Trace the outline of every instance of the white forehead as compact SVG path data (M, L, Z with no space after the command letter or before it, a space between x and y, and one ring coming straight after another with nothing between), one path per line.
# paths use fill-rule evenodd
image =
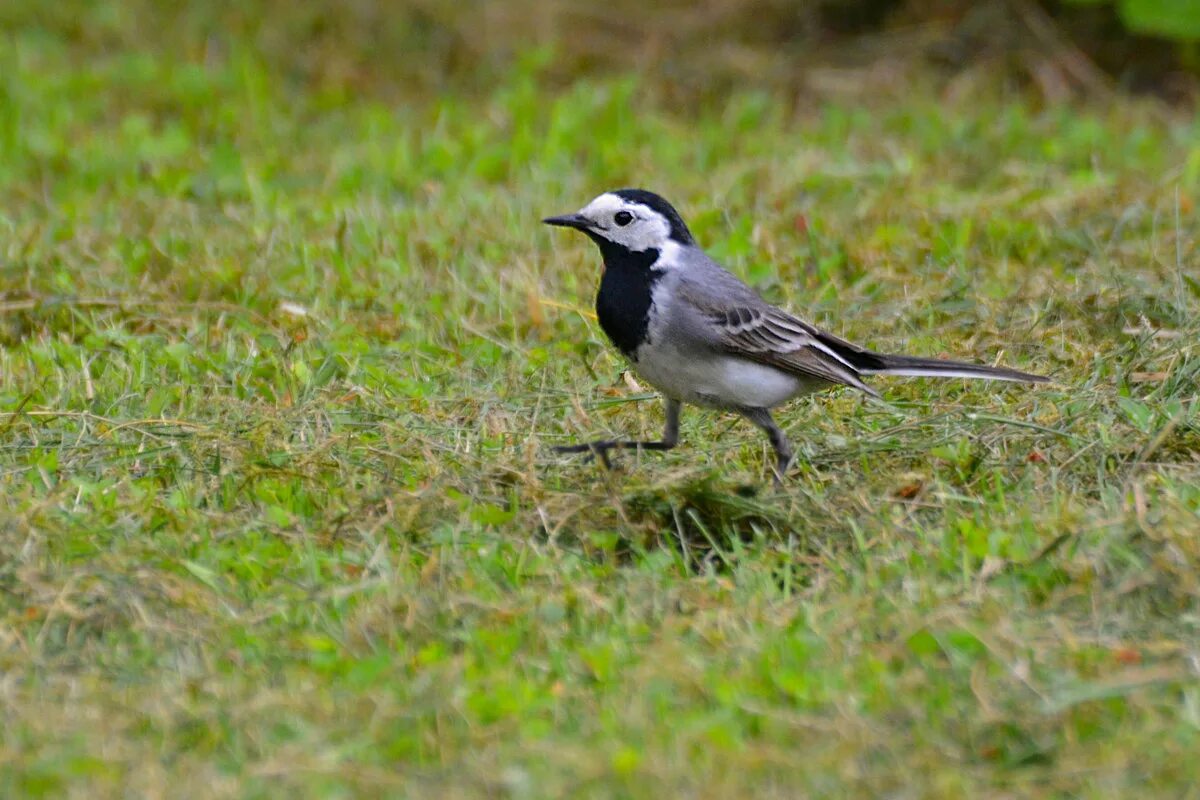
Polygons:
M648 206L626 200L613 193L605 193L598 196L582 209L579 213L594 219L610 215L621 209L626 209L642 213L651 211Z

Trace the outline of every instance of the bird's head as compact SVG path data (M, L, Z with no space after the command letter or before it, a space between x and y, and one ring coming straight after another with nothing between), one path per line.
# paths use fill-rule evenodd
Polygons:
M671 243L678 245L694 245L695 241L678 212L661 196L642 189L623 189L601 194L576 213L546 218L542 222L552 225L575 228L583 232L595 241L607 258L610 251L615 248L633 252L662 251Z

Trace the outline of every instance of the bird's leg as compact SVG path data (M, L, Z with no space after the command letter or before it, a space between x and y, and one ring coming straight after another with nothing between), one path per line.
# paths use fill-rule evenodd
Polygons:
M567 446L557 446L552 449L559 453L589 453L598 457L607 469L612 467L607 451L614 449L633 449L665 451L674 448L678 444L680 418L682 405L678 399L666 398L665 405L665 423L662 439L658 441L602 440Z
M765 432L776 456L776 462L773 472L774 481L777 486L781 484L787 469L793 459L793 451L790 443L783 431L774 421L768 409L764 408L744 408L739 411L744 417Z

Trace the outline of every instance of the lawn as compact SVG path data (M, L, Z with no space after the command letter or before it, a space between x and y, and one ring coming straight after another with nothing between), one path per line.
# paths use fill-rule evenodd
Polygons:
M685 103L644 74L602 72L562 80L547 49L518 57L490 81L407 86L403 74L318 79L289 71L231 34L216 43L136 38L120 4L101 4L78 24L6 6L0 40L0 789L3 797L741 797L1184 796L1200 783L1200 225L1200 122L1190 113L1122 95L1054 104L988 75L924 76L859 92L791 93L750 87ZM591 244L538 222L618 186L644 186L673 199L707 249L766 296L840 335L880 349L996 362L1053 376L1050 386L878 379L883 402L842 390L795 402L778 413L799 459L783 489L772 488L766 439L735 417L686 409L679 450L622 458L614 472L548 450L587 437L656 435L663 411L605 341L589 309L601 266Z

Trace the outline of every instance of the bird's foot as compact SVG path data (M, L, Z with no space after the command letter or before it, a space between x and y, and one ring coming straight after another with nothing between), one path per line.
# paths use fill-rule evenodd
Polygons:
M557 446L553 447L554 452L564 454L586 453L588 458L597 457L606 469L612 469L612 462L609 454L610 450L628 449L665 451L674 446L665 442L652 442L613 440L599 440L575 445Z
M793 462L794 458L791 453L777 455L776 463L772 467L772 475L774 487L778 490L783 488L783 484L786 477L787 471Z

